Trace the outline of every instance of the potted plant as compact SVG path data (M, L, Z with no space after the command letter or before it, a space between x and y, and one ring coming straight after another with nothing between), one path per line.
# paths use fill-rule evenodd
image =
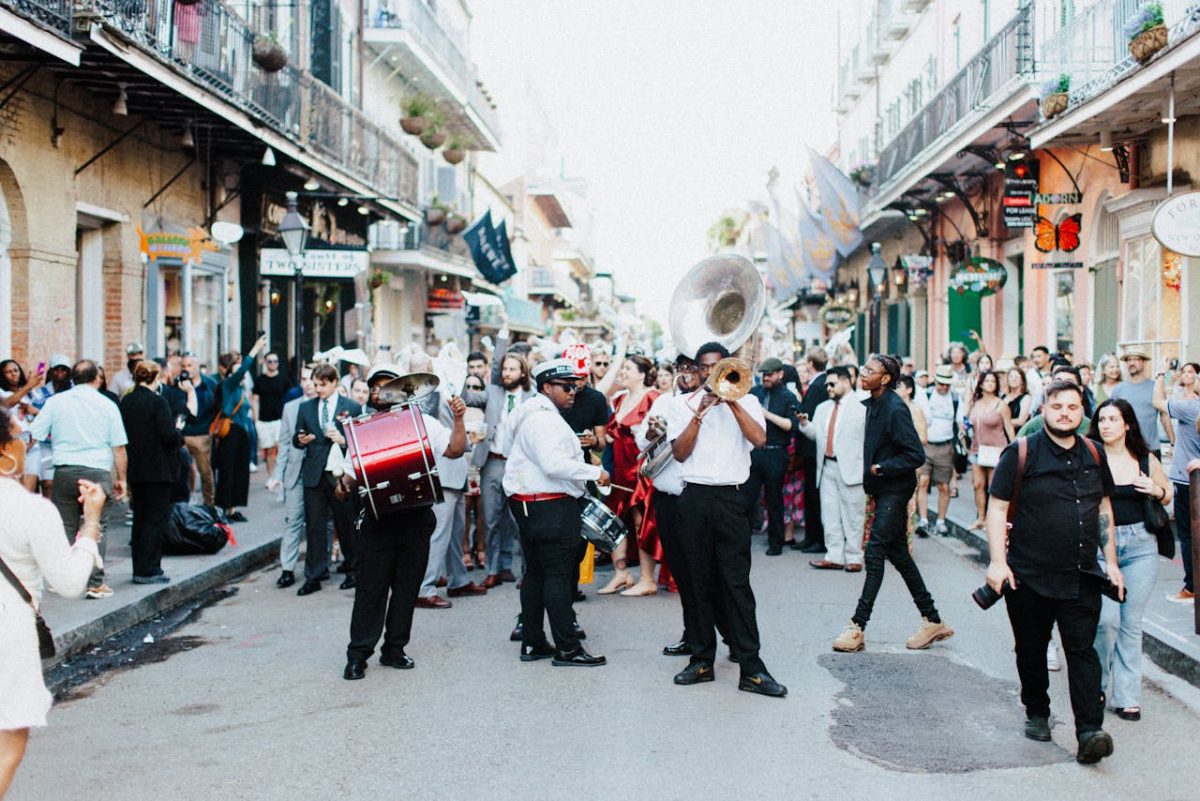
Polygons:
M867 188L873 183L874 175L874 165L868 164L860 164L852 169L849 174L850 179L860 188Z
M431 122L420 137L420 141L430 150L435 150L447 141L447 135L443 129L441 120Z
M1149 3L1140 7L1134 15L1125 23L1124 33L1128 41L1128 48L1134 59L1144 64L1168 44L1168 30L1165 25L1161 3Z
M450 137L442 154L445 161L453 165L457 165L464 160L470 141L461 135L455 134Z
M389 273L377 267L371 274L368 280L369 289L375 290L390 283L390 273Z
M1058 78L1049 80L1042 85L1041 98L1041 109L1044 117L1048 120L1065 111L1069 103L1070 75L1062 72Z
M400 120L401 128L408 134L418 136L424 133L436 108L436 102L428 96L420 93L415 93L404 98L401 102L402 116Z
M445 229L448 234L453 235L461 233L467 226L467 221L465 217L456 213L451 213L445 221Z
M441 203L437 196L434 196L429 207L426 211L426 222L429 226L434 227L442 224L447 219L447 207Z
M274 73L283 69L288 64L288 54L276 37L273 31L255 36L252 53L252 60L262 70L269 73Z

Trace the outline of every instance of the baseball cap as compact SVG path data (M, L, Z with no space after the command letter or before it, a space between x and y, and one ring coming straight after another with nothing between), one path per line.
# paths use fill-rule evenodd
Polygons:
M924 369L916 371L914 378L928 377L929 373Z
M784 368L783 362L778 357L771 357L766 359L760 364L758 372L764 374L775 372Z
M146 348L140 343L135 341L127 344L125 351L127 356L131 356L137 353L144 353Z
M66 354L58 353L51 356L47 364L47 369L52 369L56 367L62 367L71 368L72 365Z
M574 363L563 358L559 358L541 362L533 369L532 374L535 381L540 384L549 381L556 380L560 381L564 380L575 381L581 377L576 373L576 368Z
M954 377L952 368L948 365L941 365L936 369L935 376L935 381L940 384L949 385L953 383Z

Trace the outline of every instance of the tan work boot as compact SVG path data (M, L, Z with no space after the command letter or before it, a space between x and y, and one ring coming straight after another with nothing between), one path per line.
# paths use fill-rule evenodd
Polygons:
M917 633L906 641L907 648L915 650L922 650L930 647L933 643L950 638L954 635L954 631L950 629L942 622L933 623L923 616L921 626Z
M839 652L857 652L865 649L865 641L863 629L856 623L852 620L841 634L837 637L833 643L833 650Z

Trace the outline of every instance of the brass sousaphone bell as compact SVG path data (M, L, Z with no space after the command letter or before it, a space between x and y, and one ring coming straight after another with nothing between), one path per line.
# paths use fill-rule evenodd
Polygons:
M411 373L391 380L381 386L378 392L379 405L383 408L419 401L437 389L440 383L438 377L430 373Z

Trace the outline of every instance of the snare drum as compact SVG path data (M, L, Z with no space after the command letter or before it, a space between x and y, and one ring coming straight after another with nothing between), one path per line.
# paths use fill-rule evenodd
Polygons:
M596 498L587 497L582 510L582 521L581 534L584 539L593 543L597 549L606 552L612 552L626 537L627 532L623 523L609 508Z
M353 420L346 425L347 455L359 484L359 493L365 500L364 505L374 519L378 520L391 514L440 503L443 495L432 450L420 411L416 404L407 404Z

